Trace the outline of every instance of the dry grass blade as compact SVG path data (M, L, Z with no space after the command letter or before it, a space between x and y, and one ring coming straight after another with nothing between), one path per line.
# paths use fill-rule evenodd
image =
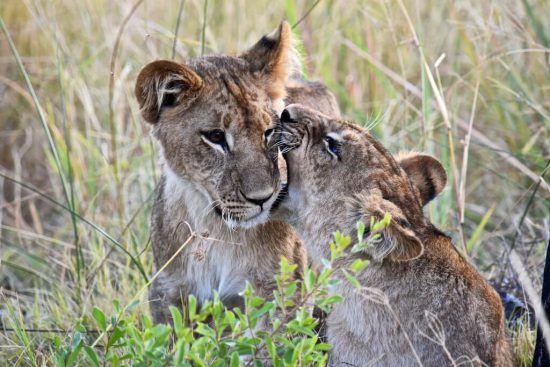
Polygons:
M123 315L133 302L137 301L139 298L149 287L157 278L178 256L189 243L194 240L197 236L190 228L191 234L187 239L174 253L166 262L147 282L134 296L127 305L120 310L118 317L119 318ZM109 324L109 327L98 336L91 346L94 347L103 337L107 333L113 328L113 324Z
M471 136L480 143L489 148L494 152L502 157L509 164L531 179L535 183L542 179L541 185L544 190L550 193L550 185L534 172L496 143L474 128L471 128ZM341 42L355 53L366 60L381 71L393 81L403 87L414 96L420 99L422 98L422 91L417 87L389 68L382 63L367 52L361 49L350 40L344 39ZM456 118L457 126L462 130L466 131L470 130L468 122L460 118ZM439 109L439 104L433 104Z
M174 33L174 39L172 49L171 59L173 60L175 57L177 43L178 33L180 26L181 17L182 17L185 0L181 0L178 12L178 16L176 21L176 25Z
M123 21L117 33L111 56L109 74L109 120L111 147L111 156L114 176L115 178L118 195L117 196L118 204L117 206L120 219L123 219L123 193L121 187L120 177L119 176L117 144L117 131L116 124L114 120L114 110L113 101L114 89L115 75L116 61L120 44L125 28L135 12L144 1L145 0L138 0L133 6L130 11L123 20Z
M535 289L533 284L521 259L518 255L515 250L512 250L510 254L510 262L514 270L518 276L522 286L528 298L531 305L532 305L541 330L545 337L544 340L546 344L546 348L550 353L550 324L547 316L544 311L543 305L541 303L538 293Z
M460 176L459 196L461 200L460 210L460 225L463 226L464 224L465 196L466 198L466 183L468 162L470 143L474 120L475 113L478 99L479 87L480 83L479 78L476 83L472 106L471 110L468 130L465 139L463 152L462 165Z
M21 181L8 176L1 172L0 171L0 176L4 179L20 185L25 188L37 194L48 201L74 215L80 220L85 223L89 225L116 246L124 252L137 267L144 279L147 280L148 278L141 264L124 246L111 236L103 229L94 223L79 214L75 212L70 208L60 203L54 199L35 188Z
M151 194L160 178L159 151L154 139L147 135L150 126L142 122L133 90L138 71L151 59L171 58L188 60L209 52L237 55L278 25L284 15L293 27L308 79L325 82L336 96L345 118L362 123L392 151L420 150L436 157L456 175L448 175L455 190L445 190L426 209L435 226L457 239L457 227L465 238L469 259L489 278L520 298L523 292L507 260L512 247L520 258L536 292L540 287L541 260L548 238L548 173L549 131L548 33L542 16L550 11L547 1L492 2L390 1L250 0L228 1L162 1L126 0L122 2L56 0L3 1L0 7L1 28L0 83L0 314L17 316L9 326L22 330L1 335L6 348L0 349L0 365L50 365L56 363L55 335L25 332L29 330L63 329L70 333L59 336L64 345L79 322L88 318L95 305L110 315L118 315L119 305L129 305L148 282L154 268L150 240ZM523 367L530 366L535 342L529 321L519 320L520 327L510 333ZM140 302L123 316L141 320L149 311L146 302ZM84 262L82 281L77 280L75 245L81 246ZM368 291L368 297L383 303L383 295ZM213 240L217 246L247 246ZM96 365L82 356L77 365ZM432 319L434 336L440 331ZM472 362L458 359L457 366Z
M46 135L50 149L55 161L56 166L67 201L70 201L63 169L56 144L55 143L45 115L41 105L32 84L17 50L2 18L0 15L0 26L8 42L8 44L13 54L21 74L24 77L25 83L30 94L38 116Z
M201 34L201 46L200 55L203 56L205 51L205 47L206 41L205 37L206 37L207 14L208 6L208 0L202 0L204 1L203 14L203 18Z

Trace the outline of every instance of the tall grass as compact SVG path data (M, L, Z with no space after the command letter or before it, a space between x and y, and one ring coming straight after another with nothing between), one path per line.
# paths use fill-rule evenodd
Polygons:
M0 360L15 365L51 365L51 346L56 336L63 339L76 323L87 323L94 305L113 315L116 300L127 306L147 283L152 264L148 224L152 195L159 176L157 148L139 114L132 87L139 68L153 59L173 57L178 61L208 53L239 53L286 18L295 23L316 1L205 1L7 0L0 7L2 27L0 50L0 186L3 190L0 215L0 307L2 325L16 330L0 334ZM363 0L337 1L321 0L293 31L300 35L305 59L304 71L310 78L323 80L336 94L346 117L372 126L372 131L395 152L402 150L424 150L441 159L450 175L448 188L427 210L433 221L456 239L457 244L488 278L523 298L522 287L507 258L514 247L535 290L540 289L541 268L548 239L550 192L546 175L550 158L549 131L550 118L549 31L544 15L550 13L550 3L543 1L407 1ZM527 361L533 334L522 327L515 343ZM131 310L138 316L149 311L144 295L138 296L139 304ZM58 332L29 332L24 329L52 330Z

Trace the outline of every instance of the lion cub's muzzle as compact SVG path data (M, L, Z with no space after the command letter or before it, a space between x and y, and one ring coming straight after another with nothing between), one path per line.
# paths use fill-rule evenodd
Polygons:
M244 167L227 175L225 180L222 180L225 184L227 191L220 190L215 210L224 220L231 227L236 227L249 228L265 222L268 218L270 210L277 200L281 188L280 177L276 163L272 162L270 157L265 156L257 156L255 160L247 163Z
M221 204L215 207L215 212L231 227L251 228L266 221L269 215L270 210L276 201L280 190L278 190L264 195L266 196L261 195L256 198L251 198L243 193L240 194L238 199L224 198L220 200Z

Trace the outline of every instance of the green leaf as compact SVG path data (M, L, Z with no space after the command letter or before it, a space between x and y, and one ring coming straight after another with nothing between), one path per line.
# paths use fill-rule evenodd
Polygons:
M365 224L361 221L357 223L357 236L358 242L362 242L364 236L365 228Z
M361 271L365 269L369 264L370 263L369 260L356 259L352 264L349 269L356 273Z
M212 328L205 324L201 323L200 323L197 325L196 332L200 334L211 338L214 339L216 338L216 334Z
M102 331L105 331L107 327L107 323L105 314L102 311L102 310L95 306L94 306L92 310L92 315L98 325Z
M272 360L274 360L277 355L277 349L274 342L273 341L270 336L266 336L265 339L265 344L270 356L271 356Z
M185 340L181 339L177 341L175 349L174 360L174 365L179 365L183 360L185 353Z
M391 215L390 213L386 213L383 219L377 222L375 222L371 221L371 231L372 233L381 231L382 230L388 227L391 221Z
M76 362L81 349L83 345L82 340L82 334L78 332L77 332L71 344L72 350L69 354L66 360L66 367L70 367L74 365Z
M324 351L330 351L328 350L332 349L332 345L327 343L317 343L314 348L315 350Z
M253 318L257 318L263 315L276 307L274 302L268 302L264 304L262 308L258 310L255 310L249 315Z
M325 299L324 302L326 304L330 304L342 302L344 299L344 297L340 295L334 295Z
M468 241L466 247L469 254L473 249L482 233L492 214L495 208L493 204L485 214L476 228Z
M116 326L112 333L109 337L108 343L107 343L109 348L110 347L113 346L116 342L122 338L124 334L122 330L117 326Z
M240 361L239 355L235 350L231 355L230 367L239 367Z
M86 355L94 365L94 366L99 367L100 365L99 359L97 355L93 349L89 346L84 346L84 351Z
M173 322L172 323L177 337L180 338L183 334L184 330L184 326L183 319L181 313L178 308L173 306L169 306L170 314L171 312Z
M138 305L140 304L140 300L138 299L136 300L135 300L128 305L126 309L128 310L132 310L134 308Z
M309 291L313 288L315 284L316 276L315 272L311 269L307 269L306 272L304 279L304 283L306 287L307 291Z
M342 269L343 272L347 279L353 286L357 288L361 288L361 285L359 281L352 275L348 272L346 270Z
M285 286L284 292L285 296L290 297L294 295L296 293L298 285L297 282L292 282Z
M188 299L188 303L187 308L190 322L191 321L195 321L196 317L197 306L197 302L196 298L192 295L190 295Z

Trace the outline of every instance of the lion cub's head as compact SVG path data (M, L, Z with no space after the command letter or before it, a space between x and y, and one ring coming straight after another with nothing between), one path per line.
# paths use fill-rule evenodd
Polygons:
M283 22L278 29L264 37L245 53L237 57L223 56L207 56L179 63L163 60L151 62L142 69L137 79L135 93L144 119L153 126L153 134L161 143L168 174L193 188L198 195L204 196L205 208L197 208L204 213L213 210L232 226L250 227L265 220L281 189L281 180L277 162L277 149L268 150L267 143L271 136L271 126L282 108L286 80L292 72L294 55L289 24Z
M371 216L381 220L385 213L393 215L390 225L383 234L383 240L368 254L374 259L406 260L419 256L423 249L420 239L422 230L427 224L422 207L441 192L446 182L446 174L441 164L431 156L419 154L410 154L397 161L392 156L379 142L364 129L356 125L326 116L301 105L289 105L282 113L276 135L287 162L289 193L283 204L292 222L309 221L301 230L321 233L326 229L331 231L355 228L355 223L360 220L368 224ZM328 244L329 232L322 245Z

